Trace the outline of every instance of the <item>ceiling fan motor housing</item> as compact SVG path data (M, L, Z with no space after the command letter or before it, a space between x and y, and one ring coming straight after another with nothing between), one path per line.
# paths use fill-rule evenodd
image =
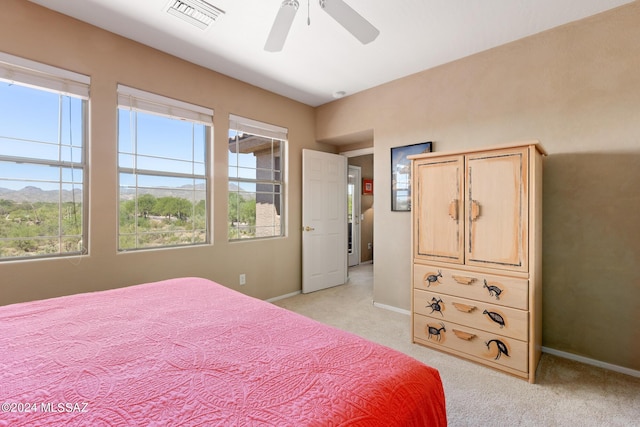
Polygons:
M281 5L281 7L293 6L296 10L299 8L299 1L297 0L284 0Z

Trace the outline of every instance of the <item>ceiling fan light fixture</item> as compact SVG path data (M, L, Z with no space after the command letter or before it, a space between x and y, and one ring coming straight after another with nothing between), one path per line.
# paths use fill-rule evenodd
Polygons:
M284 0L281 5L281 8L284 7L290 6L295 8L297 10L299 7L299 1L297 0Z
M225 14L225 11L202 0L170 0L166 7L167 14L168 13L175 16L201 29L205 30L221 15Z

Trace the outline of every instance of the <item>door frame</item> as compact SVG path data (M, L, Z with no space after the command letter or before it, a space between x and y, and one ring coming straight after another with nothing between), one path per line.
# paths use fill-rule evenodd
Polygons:
M340 154L348 158L364 156L369 155L373 155L374 161L374 176L375 174L375 156L374 147L370 147L342 152ZM375 238L372 233L370 243L375 247L374 242ZM363 251L360 249L360 257L359 262L362 263L362 255ZM373 218L374 226L375 228L375 215ZM362 228L362 224L360 222L360 228ZM362 236L362 232L360 232L360 237ZM375 176L371 177L375 179ZM373 261L367 261L372 263Z
M354 266L360 264L361 260L361 188L362 184L361 177L361 166L348 165L348 181L349 183L349 178L354 172L354 191L352 203L352 212L353 216L352 220L351 229L352 240L351 245L352 250L350 254L348 251L348 267ZM348 217L350 212L346 212Z

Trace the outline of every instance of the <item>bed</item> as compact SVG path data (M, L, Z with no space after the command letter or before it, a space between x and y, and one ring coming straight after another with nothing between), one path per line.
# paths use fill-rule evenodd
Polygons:
M446 422L444 394L438 371L401 353L201 278L181 278L117 289L75 295L0 307L0 425L15 426L53 425L76 426L369 426L445 426Z

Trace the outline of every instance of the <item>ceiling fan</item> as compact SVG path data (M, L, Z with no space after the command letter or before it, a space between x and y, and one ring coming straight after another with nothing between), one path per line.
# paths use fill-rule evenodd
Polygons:
M362 43L365 44L372 42L379 34L379 30L348 5L342 0L319 0L320 7ZM299 6L299 0L284 0L281 5L264 47L265 51L274 52L281 51L283 47ZM309 17L306 22L310 24Z

